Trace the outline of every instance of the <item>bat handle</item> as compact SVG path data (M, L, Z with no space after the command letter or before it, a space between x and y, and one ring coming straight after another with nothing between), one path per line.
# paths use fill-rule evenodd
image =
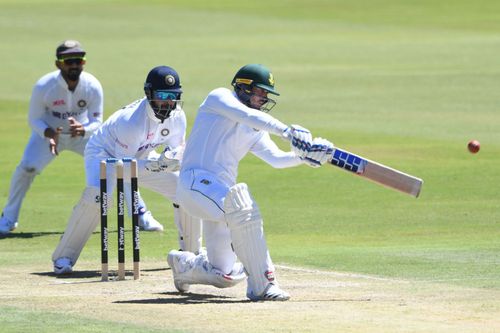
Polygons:
M333 158L333 154L336 148L328 148L326 153L328 156L327 163L331 163Z

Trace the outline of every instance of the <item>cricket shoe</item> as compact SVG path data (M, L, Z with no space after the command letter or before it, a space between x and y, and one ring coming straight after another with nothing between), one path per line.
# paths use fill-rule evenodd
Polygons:
M18 224L17 222L8 220L7 218L3 216L3 213L2 216L0 218L0 234L8 234L12 231L17 228Z
M163 231L164 229L162 225L153 217L150 211L146 211L145 213L139 216L139 226L141 230L148 231Z
M188 252L173 250L169 252L167 259L169 265L171 269L174 280L174 284L177 290L182 293L188 291L190 285L184 281L183 282L182 276L185 271L190 269L191 265L186 262L191 259L195 256L192 252Z
M282 290L277 286L271 283L270 283L261 295L254 295L252 291L247 292L247 297L252 301L285 301L289 300L290 296L288 293Z
M72 273L73 269L72 270L73 265L71 259L67 257L62 257L57 259L54 263L54 273L57 275L63 275Z

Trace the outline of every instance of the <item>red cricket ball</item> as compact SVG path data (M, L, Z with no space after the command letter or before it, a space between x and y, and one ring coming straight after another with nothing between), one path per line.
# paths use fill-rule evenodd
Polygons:
M473 140L469 141L467 146L469 151L469 152L474 154L478 152L480 149L480 142L476 140Z

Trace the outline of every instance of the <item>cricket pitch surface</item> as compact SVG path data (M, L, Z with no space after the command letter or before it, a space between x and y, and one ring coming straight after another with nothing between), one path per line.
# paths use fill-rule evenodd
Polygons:
M98 320L167 331L200 332L431 332L500 332L500 291L456 286L445 281L413 281L381 278L373 276L324 271L277 265L277 274L281 287L292 295L288 302L248 302L245 296L246 283L227 289L219 289L209 286L195 285L185 294L178 293L174 288L171 271L166 262L141 262L141 279L134 281L131 272L127 271L126 281L101 282L97 265L86 262L79 262L72 276L64 277L55 277L47 264L36 267L17 266L0 268L0 279L2 287L0 297L0 307L12 307L28 311L39 311L61 314L62 320L66 314L93 321ZM110 265L111 273L116 268Z

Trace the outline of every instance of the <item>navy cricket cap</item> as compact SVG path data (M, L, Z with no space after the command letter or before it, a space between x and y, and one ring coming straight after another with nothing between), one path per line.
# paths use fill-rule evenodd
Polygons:
M56 52L56 56L58 59L64 56L69 55L78 55L83 57L86 53L83 48L81 44L78 41L74 40L66 40L57 47Z

